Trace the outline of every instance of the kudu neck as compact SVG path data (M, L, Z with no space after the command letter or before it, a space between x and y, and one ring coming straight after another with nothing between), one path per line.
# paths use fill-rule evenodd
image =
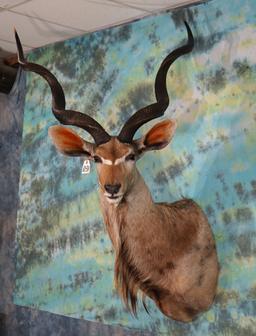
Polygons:
M134 180L130 188L125 196L125 201L128 205L132 205L134 207L138 207L140 208L145 206L146 207L150 207L154 204L152 198L150 191L143 178L137 168L136 169L134 177Z

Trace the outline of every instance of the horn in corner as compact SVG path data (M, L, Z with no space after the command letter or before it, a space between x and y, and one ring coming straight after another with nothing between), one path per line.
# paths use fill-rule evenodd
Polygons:
M194 40L192 32L187 22L184 22L187 30L188 39L186 44L178 48L173 51L165 58L161 64L156 76L155 83L155 90L156 102L143 108L139 110L128 119L119 133L118 138L121 142L127 143L131 143L134 136L137 130L144 124L156 118L163 116L163 115L169 104L169 98L166 83L166 79L168 70L175 60L181 56L191 52L194 46Z

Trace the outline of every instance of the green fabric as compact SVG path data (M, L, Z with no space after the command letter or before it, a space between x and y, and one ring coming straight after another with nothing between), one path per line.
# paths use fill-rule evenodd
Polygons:
M200 204L205 211L215 235L221 270L216 301L212 308L193 323L183 324L164 317L148 299L150 315L146 313L141 304L137 320L125 310L113 287L113 266L114 260L110 240L106 233L100 212L97 188L97 179L94 166L90 175L81 175L83 159L77 158L67 158L56 152L47 134L49 126L57 123L51 112L51 95L47 84L35 74L29 74L26 99L20 184L20 209L18 213L16 279L15 303L73 317L92 320L171 335L256 335L256 212L255 203L256 195L255 152L256 134L255 89L256 35L255 28L256 2L252 0L213 0L208 3L150 17L122 26L90 34L35 50L29 56L30 60L44 65L54 72L66 91L67 107L85 112L96 118L111 134L117 134L126 119L139 108L154 102L153 88L155 75L159 65L167 53L186 41L186 32L183 22L185 17L195 36L195 47L192 53L175 62L168 74L168 89L171 103L165 115L177 119L178 127L172 143L162 151L149 153L137 164L156 201L175 201L183 196L192 198ZM87 134L80 132L86 139L90 139ZM145 125L142 130L148 130L150 125Z

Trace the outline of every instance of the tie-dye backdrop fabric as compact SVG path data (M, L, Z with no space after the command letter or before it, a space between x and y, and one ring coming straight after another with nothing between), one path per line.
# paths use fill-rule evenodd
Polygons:
M179 59L171 68L168 75L168 89L171 103L165 115L178 120L178 127L172 143L162 151L149 153L138 162L138 166L151 190L155 201L174 201L184 196L194 198L206 212L215 236L221 268L217 297L214 306L193 323L185 324L166 319L148 298L149 316L140 305L138 319L131 316L123 306L113 286L113 250L100 213L95 166L87 176L81 174L83 158L67 158L56 152L47 134L49 125L58 124L51 112L51 95L47 84L37 75L29 73L26 98L20 183L20 204L17 225L16 287L14 298L15 303L59 314L150 331L155 334L182 335L256 335L256 150L256 2L252 0L213 0L207 3L150 17L125 25L97 32L38 49L29 54L29 60L45 65L58 77L66 93L67 107L85 112L96 118L112 134L117 133L127 118L139 108L154 101L154 79L159 64L169 51L186 42L186 31L183 22L184 18L188 21L195 36L195 47L192 53ZM79 131L86 139L90 139L89 135ZM143 127L145 132L152 123Z

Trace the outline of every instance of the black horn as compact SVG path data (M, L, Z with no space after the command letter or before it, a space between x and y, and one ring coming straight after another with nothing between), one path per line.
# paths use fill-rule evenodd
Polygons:
M166 81L167 72L172 64L177 58L190 52L191 52L194 46L194 40L193 35L189 26L186 21L184 22L187 30L188 39L186 44L178 48L173 51L165 58L161 64L156 76L155 83L155 90L156 102L143 108L139 110L128 119L119 133L118 138L121 142L127 143L131 143L134 136L137 130L144 124L148 122L153 119L163 116L163 115L169 104L169 98L167 90Z
M17 46L18 56L18 61L21 66L24 70L34 72L38 74L44 78L48 83L50 87L52 95L52 109L53 113L60 123L67 125L71 125L79 127L85 130L92 136L94 140L97 145L108 142L111 137L98 122L91 117L83 113L71 110L65 110L65 97L64 92L60 84L54 75L48 70L42 66L34 63L27 62L24 56L23 49L18 35L15 30L15 37Z

